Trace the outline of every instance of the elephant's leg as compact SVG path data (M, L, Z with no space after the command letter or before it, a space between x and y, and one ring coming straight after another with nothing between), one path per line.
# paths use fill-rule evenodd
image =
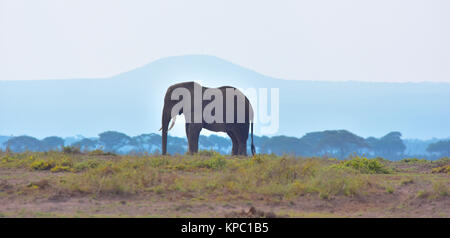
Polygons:
M238 154L238 145L237 140L233 133L231 132L233 131L227 131L227 133L231 139L232 143L232 150L231 155L235 156L236 155Z
M191 153L197 153L198 151L198 145L200 133L202 129L201 123L200 125L195 124L191 124L190 127L189 132L189 136L191 141L190 148Z
M238 155L248 156L247 155L247 148L248 130L248 126L243 125L239 127L233 132L236 137L238 144Z
M242 138L242 136L239 143L238 154L239 155L247 156L247 138Z
M188 152L189 154L193 154L193 143L190 133L190 124L188 123L187 122L185 127L186 129L186 134L188 145Z

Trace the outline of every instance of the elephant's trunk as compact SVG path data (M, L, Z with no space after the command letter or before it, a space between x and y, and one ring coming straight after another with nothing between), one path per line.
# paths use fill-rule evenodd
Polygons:
M162 117L162 154L165 155L167 154L167 144L168 126L171 118L170 115L170 109L165 106L164 107Z

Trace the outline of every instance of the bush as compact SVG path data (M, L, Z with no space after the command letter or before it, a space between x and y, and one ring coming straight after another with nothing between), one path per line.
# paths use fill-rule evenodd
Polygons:
M197 155L202 156L206 156L210 157L211 156L216 156L221 154L213 150L202 150L198 152Z
M445 165L447 166L436 167L438 168L433 168L431 172L434 173L450 173L450 165Z
M201 161L196 162L194 166L198 168L205 168L217 170L224 168L226 165L226 160L220 155L215 155L213 158L204 160L199 160Z
M103 156L110 155L114 156L117 155L111 152L106 152L100 149L96 149L96 150L91 151L87 154L94 156Z
M164 191L169 190L173 184L176 177L176 173L168 173L162 174L159 169L148 165L144 159L130 160L126 159L121 161L103 163L95 166L95 168L87 169L82 173L76 174L69 174L66 178L66 182L60 186L62 186L71 192L78 192L99 195L105 194L116 195L129 195L144 191L154 191L159 190Z
M421 190L416 194L416 198L427 199L437 199L442 197L446 197L450 195L450 189L448 185L444 182L441 180L437 180L439 181L433 181L432 184L432 189Z
M433 191L436 197L445 197L449 195L450 193L450 189L446 184L441 181L437 181L433 183Z
M73 166L72 158L63 156L64 157L60 157L41 159L36 159L32 157L30 157L31 162L29 166L32 170L49 170L53 172L70 171Z
M70 172L73 170L68 166L57 165L55 166L49 170L52 172Z
M450 158L448 157L443 157L445 158L441 158L438 160L434 162L442 166L445 165L450 165Z
M384 164L389 163L387 162L391 162L389 160L381 157L377 157L373 159L377 161L378 161Z
M81 152L80 148L75 146L63 146L63 153L68 154L80 154Z
M45 161L41 160L38 160L31 163L30 168L34 170L48 170L52 168L55 165L50 162Z
M361 177L361 175L358 175L356 171L350 168L346 167L342 167L340 168L331 166L321 169L315 177L311 181L309 185L309 189L313 192L317 192L320 198L325 199L329 199L333 196L338 195L343 195L350 196L357 195L363 186L367 185L367 181L365 177Z
M96 168L99 164L99 162L94 160L87 160L82 162L74 164L74 170L79 172L90 168Z
M406 158L401 160L400 161L400 162L407 163L415 164L420 163L427 163L431 162L425 159L411 158Z
M360 172L360 173L367 174L387 174L392 172L387 168L386 168L384 164L380 162L376 159L368 159L364 157L362 157L356 156L358 157L353 157L351 160L343 161L336 165L332 165L332 167L339 168L351 168Z

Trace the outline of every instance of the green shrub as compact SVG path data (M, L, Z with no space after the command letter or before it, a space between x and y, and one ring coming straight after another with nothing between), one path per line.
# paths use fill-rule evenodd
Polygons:
M210 157L211 156L216 156L221 154L213 150L202 150L198 152L197 155L202 156L206 156Z
M7 163L13 161L12 157L11 157L7 155L2 157L1 156L0 162L5 163Z
M260 172L255 172L262 176L265 181L270 182L274 182L278 184L285 184L293 182L295 179L299 178L303 170L308 171L308 166L300 168L298 162L293 159L283 157L280 159L272 160L267 163L266 166L260 166Z
M48 158L44 157L42 158L44 159L37 159L31 156L29 158L29 167L33 170L51 170L52 172L69 171L73 167L73 163L72 158L64 156L57 156Z
M74 170L79 172L90 168L96 168L100 163L98 161L94 160L88 160L77 163L74 166Z
M404 186L409 184L413 184L414 182L413 178L406 178L401 180L401 185Z
M435 163L436 163L442 166L445 165L450 165L450 158L448 157L442 157L444 158L440 158L440 159L435 161Z
M332 167L339 168L350 168L359 171L360 173L367 174L387 174L392 172L382 163L378 161L380 160L374 159L368 159L364 157L362 157L356 156L358 157L354 157L350 160L343 161L338 164L330 166Z
M377 157L373 159L376 160L382 163L386 163L391 162L389 160L381 157Z
M450 173L450 165L444 165L446 166L436 167L438 168L433 168L431 172L434 173Z
M34 170L48 170L55 166L54 165L53 163L41 160L36 160L30 164L30 168Z
M432 189L421 190L416 194L416 198L431 199L436 199L442 197L446 197L450 195L450 189L447 183L446 183L441 180L437 180L439 181L433 181L432 184Z
M411 158L405 158L401 160L400 161L400 162L413 164L424 163L428 163L432 162L425 159Z
M63 146L63 153L68 154L80 154L81 152L80 147L72 146Z
M226 160L220 155L215 155L210 159L200 160L196 162L194 166L198 168L205 168L217 170L224 168L226 165Z
M386 188L386 192L390 194L394 193L394 188L390 186L387 186Z
M94 168L86 169L83 173L73 174L68 174L65 183L61 184L61 186L72 192L78 192L98 195L105 194L120 195L133 194L144 191L154 191L158 190L158 186L169 191L174 182L176 174L169 173L161 174L160 169L149 166L143 166L146 161L142 159L132 160L125 159L118 162L110 162L99 164Z
M367 185L367 178L361 176L353 169L346 167L341 167L341 168L330 166L332 167L326 167L320 170L315 177L313 177L308 186L308 190L312 192L317 192L320 198L324 199L328 199L336 195L342 195L351 196L359 194L360 189Z
M95 149L97 150L90 151L88 154L92 156L103 156L110 155L114 156L117 155L111 152L106 152L100 149Z
M438 197L444 197L449 195L450 193L450 187L449 189L448 185L441 181L435 181L437 182L433 182L433 191L437 198Z
M59 165L57 165L50 169L51 172L70 172L72 171L71 167L67 166Z

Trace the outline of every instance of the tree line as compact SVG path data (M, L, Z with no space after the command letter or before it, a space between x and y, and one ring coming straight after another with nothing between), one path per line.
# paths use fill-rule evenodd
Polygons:
M364 155L368 157L381 157L393 160L397 160L411 155L404 154L406 147L401 138L401 132L391 132L380 138L370 137L364 138L345 130L328 130L308 133L302 137L275 136L271 137L263 136L255 136L254 139L257 152L262 153L282 155L284 154L309 157L315 156L336 158L343 159L353 154ZM116 131L107 131L94 138L83 138L72 142L56 136L48 137L40 140L30 136L22 136L12 137L0 144L0 149L16 152L61 150L65 146L77 147L81 151L90 151L98 149L105 151L119 154L138 153L159 153L161 149L161 136L157 134L144 134L132 137ZM225 154L230 153L232 144L229 138L215 135L206 136L202 135L199 140L199 148L203 150L213 150ZM425 155L428 159L450 156L450 140L443 140L429 144L426 150L429 154ZM184 154L187 149L187 140L183 138L168 136L168 152L172 154Z

